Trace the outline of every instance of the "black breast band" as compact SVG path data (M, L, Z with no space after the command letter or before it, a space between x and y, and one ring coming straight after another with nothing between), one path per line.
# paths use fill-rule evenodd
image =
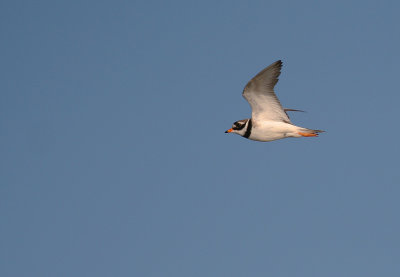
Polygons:
M244 135L245 138L249 138L249 137L251 133L252 125L252 121L250 118L249 120L246 131Z

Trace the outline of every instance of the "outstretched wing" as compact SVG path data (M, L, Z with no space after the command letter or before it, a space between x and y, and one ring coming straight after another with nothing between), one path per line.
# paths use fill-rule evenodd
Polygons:
M279 101L274 91L274 87L278 81L282 65L281 60L278 60L260 72L248 82L243 91L243 96L249 103L252 109L252 119L255 121L282 121L290 124L290 120Z

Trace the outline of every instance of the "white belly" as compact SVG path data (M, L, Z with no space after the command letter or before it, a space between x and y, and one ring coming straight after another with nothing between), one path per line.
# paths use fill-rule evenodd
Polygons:
M270 121L263 121L265 122L258 123L253 125L249 139L259 141L271 141L280 139L288 137L298 137L298 126L293 125L282 122Z

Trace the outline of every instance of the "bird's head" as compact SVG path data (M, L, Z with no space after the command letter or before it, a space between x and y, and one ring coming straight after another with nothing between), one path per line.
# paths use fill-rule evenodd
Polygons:
M242 136L245 134L246 130L245 126L246 126L249 119L243 119L245 120L240 120L233 123L232 128L224 132L227 133L234 133L238 134Z

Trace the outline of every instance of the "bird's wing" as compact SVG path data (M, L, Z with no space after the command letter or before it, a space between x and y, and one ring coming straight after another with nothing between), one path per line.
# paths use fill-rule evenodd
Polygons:
M278 81L282 64L281 60L278 60L260 72L252 79L248 82L243 91L243 96L249 103L252 109L252 119L256 121L282 121L290 124L290 120L283 108L274 92L274 87Z
M285 108L284 111L289 118L290 119L288 112L287 114L288 111L299 112L306 112L302 110L293 109Z

